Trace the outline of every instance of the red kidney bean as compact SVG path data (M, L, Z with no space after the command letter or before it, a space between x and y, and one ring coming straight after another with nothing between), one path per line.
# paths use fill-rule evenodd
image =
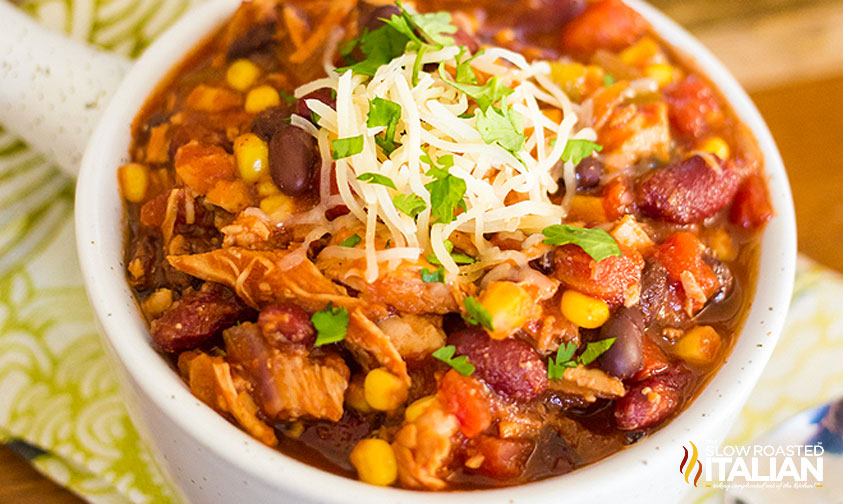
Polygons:
M453 34L453 38L456 45L461 46L467 47L472 54L476 54L480 48L480 43L478 39L472 35L462 28L458 28L456 32Z
M315 99L333 108L336 108L336 100L331 90L327 88L321 88L306 95L297 100L296 105L296 113L304 118L311 119L311 112L305 101Z
M315 141L309 133L293 125L284 124L276 131L269 144L269 155L270 173L273 180L282 192L290 196L295 196L304 193L310 186L318 159Z
M447 342L456 347L456 355L465 355L475 367L474 375L484 381L499 394L522 401L529 401L537 397L547 389L547 369L542 359L536 351L525 342L512 338L501 340L493 340L483 328L471 327L451 335Z
M211 339L224 329L250 314L251 310L229 289L218 284L206 283L201 290L188 294L175 303L158 318L151 323L150 330L153 341L160 350L167 352L178 352L194 348Z
M264 308L260 313L258 319L258 325L267 341L275 345L292 344L299 344L309 347L315 342L316 332L309 315L303 308L291 303L275 303Z
M613 345L601 355L598 361L601 368L611 375L621 379L626 379L640 370L643 362L642 344L645 331L644 318L639 308L623 308L606 323L602 326L600 334L601 339L615 338Z
M483 456L483 461L478 471L486 475L499 480L506 480L516 478L524 472L527 462L534 450L534 442L528 439L505 439L484 435L480 435L472 443L479 454Z
M379 28L385 24L382 19L389 19L394 15L401 16L401 11L397 6L391 5L383 5L374 9L368 17L364 25L364 27L370 31L374 31L375 29Z
M568 22L579 15L585 10L586 0L539 0L528 2L516 24L528 32L540 32L544 33L557 32Z
M252 27L236 38L229 46L227 53L227 58L232 59L243 58L248 56L253 53L266 48L273 42L273 36L275 32L275 21L270 21Z
M615 406L615 419L617 427L622 430L638 430L653 426L664 420L678 409L681 404L683 390L689 380L689 376L686 370L677 367L664 374L648 379L632 387L623 398L617 400Z
M578 188L585 189L589 189L598 185L603 172L603 165L599 160L592 156L581 161L576 168L576 178Z
M265 109L257 114L253 120L250 127L251 132L262 138L265 141L269 142L277 131L284 125L288 123L291 112L288 106L279 105Z
M714 215L728 204L734 196L740 182L740 176L731 164L720 162L718 167L712 167L698 154L687 159L653 171L640 181L637 188L637 203L642 212L650 217L678 224L687 224L699 222Z

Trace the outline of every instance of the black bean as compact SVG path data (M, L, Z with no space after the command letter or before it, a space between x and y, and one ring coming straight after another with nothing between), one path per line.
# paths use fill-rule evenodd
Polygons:
M555 262L554 257L555 257L553 252L549 252L529 262L529 266L545 275L549 275L553 273L555 269Z
M282 105L278 106L270 107L265 109L256 115L251 124L250 131L266 141L269 142L280 127L289 122L290 112L289 108Z
M229 46L227 53L227 58L232 59L243 58L248 56L253 53L266 48L272 43L275 30L275 25L274 21L264 23L254 26L236 38Z
M707 255L702 258L708 266L713 270L718 280L718 288L714 295L712 295L709 301L715 303L720 302L727 298L734 286L734 275L726 264L714 257Z
M603 163L594 157L590 157L582 160L576 167L576 176L578 189L589 189L598 185L603 172Z
M611 375L623 379L628 378L634 374L641 368L643 361L643 352L642 348L644 333L644 317L638 308L623 308L601 328L601 339L615 338L614 344L604 353L600 357L598 362L601 368Z
M288 124L283 124L274 134L269 144L269 155L270 173L273 180L282 192L290 196L300 195L308 189L312 180L318 158L313 137L305 131L295 126Z

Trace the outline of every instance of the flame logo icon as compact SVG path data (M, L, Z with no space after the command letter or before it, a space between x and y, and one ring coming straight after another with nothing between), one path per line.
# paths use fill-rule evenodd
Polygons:
M689 450L683 446L684 456L680 464L680 473L684 475L685 482L689 484L691 483L690 478L696 464L696 475L693 480L693 485L696 487L702 473L702 467L701 463L698 459L698 450L694 443L689 441L690 445L692 446L692 450L689 455Z

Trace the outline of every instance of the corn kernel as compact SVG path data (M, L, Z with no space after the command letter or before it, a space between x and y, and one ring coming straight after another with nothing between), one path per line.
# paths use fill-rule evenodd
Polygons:
M622 62L627 65L632 66L639 66L648 62L656 56L660 51L658 44L652 38L644 37L637 43L623 50L619 55Z
M377 368L369 372L366 376L364 383L364 396L367 403L374 409L381 411L389 411L397 408L406 401L408 393L408 387L401 379L383 368Z
M722 137L710 137L704 141L698 146L698 150L714 154L719 158L724 161L730 158L730 148L727 142Z
M245 111L251 114L256 114L267 108L280 105L280 97L278 91L274 88L268 85L263 85L252 89L247 93L245 104Z
M364 393L364 383L363 376L358 374L353 377L348 387L345 396L345 403L352 408L363 413L369 413L374 411L366 401Z
M410 404L405 410L405 420L408 422L413 422L436 400L436 395L431 395L419 399Z
M253 86L259 77L261 72L259 67L247 59L238 59L230 65L226 73L226 80L230 87L239 91L245 91Z
M576 81L586 75L586 67L579 63L573 62L575 63L555 63L551 65L551 76L553 81L560 84L563 84Z
M262 175L258 182L256 189L259 197L263 198L279 194L280 192L279 188L275 184L271 176L267 175Z
M129 163L118 169L118 176L123 196L128 201L134 203L139 203L144 200L149 184L149 174L146 166L138 163Z
M289 197L283 194L279 194L262 199L260 203L260 209L265 213L269 215L278 214L276 213L291 214L295 210L294 201Z
M513 332L523 326L527 321L532 312L533 299L524 288L512 282L504 281L496 281L489 284L479 299L480 304L484 307L491 317L494 330L490 335L493 339L503 339L507 337Z
M170 289L162 288L155 291L146 298L142 303L143 309L149 317L156 318L172 305L173 301L173 294Z
M655 63L647 66L644 70L644 75L655 80L659 85L660 88L666 86L674 81L674 69L672 65L664 63Z
M603 301L586 295L574 290L566 290L563 294L561 302L561 311L566 318L578 326L587 329L593 329L602 326L609 318L609 309L607 304Z
M268 171L268 147L265 141L256 135L251 133L240 135L234 142L233 148L238 170L241 177L244 181L251 182L257 181L262 175Z
M674 353L688 363L702 366L712 363L718 355L721 344L721 338L715 329L710 326L696 326L679 339L673 347Z
M377 486L387 486L393 483L397 477L397 461L392 448L389 443L381 439L363 439L356 444L350 455L350 461L357 471L360 481Z

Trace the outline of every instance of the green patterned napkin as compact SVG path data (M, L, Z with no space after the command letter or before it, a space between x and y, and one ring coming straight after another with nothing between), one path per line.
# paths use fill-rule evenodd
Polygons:
M91 310L87 303L75 254L72 214L74 182L0 127L0 440L27 457L41 472L93 503L174 502L175 498L131 423L119 395L118 386L96 334ZM743 443L800 410L843 394L843 318L836 303L843 298L843 281L837 276L802 259L789 324L762 379L730 435L729 443ZM188 8L191 0L33 0L21 6L43 24L127 56L137 56L150 41ZM720 494L709 491L698 500L716 502Z

